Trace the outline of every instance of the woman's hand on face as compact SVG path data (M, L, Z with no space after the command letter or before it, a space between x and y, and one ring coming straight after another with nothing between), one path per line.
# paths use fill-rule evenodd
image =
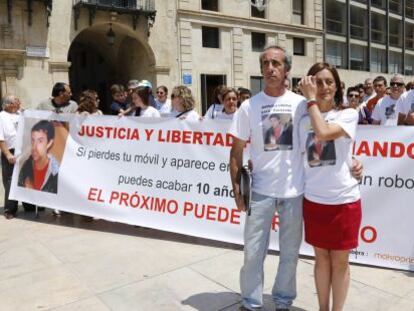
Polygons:
M317 87L314 76L304 76L299 83L299 88L301 91L304 97L306 97L308 100L317 98L316 97L317 89Z

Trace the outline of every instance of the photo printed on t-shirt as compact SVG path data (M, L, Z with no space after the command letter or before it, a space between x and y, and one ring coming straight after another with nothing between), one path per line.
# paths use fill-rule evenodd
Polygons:
M306 144L306 148L308 164L311 167L318 167L322 166L335 165L336 161L336 156L335 145L333 140L325 141L320 141L317 137L313 131L309 131L307 137Z
M290 105L279 104L281 105L271 105L262 107L262 126L264 146L264 151L288 150L292 150L292 139L293 127L291 109Z

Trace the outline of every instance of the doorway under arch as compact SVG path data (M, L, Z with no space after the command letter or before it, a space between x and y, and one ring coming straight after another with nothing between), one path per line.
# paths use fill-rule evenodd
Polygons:
M144 79L149 80L156 86L155 75L155 60L154 55L147 42L143 42L139 35L124 25L120 24L112 24L112 28L115 34L115 43L111 46L107 40L106 34L110 27L109 23L105 23L92 26L81 31L72 42L68 54L68 60L71 64L69 71L69 81L76 101L83 90L90 89L98 91L100 101L100 109L105 113L110 113L111 96L110 91L110 86L114 84L121 84L125 86L129 80L134 79L140 80Z

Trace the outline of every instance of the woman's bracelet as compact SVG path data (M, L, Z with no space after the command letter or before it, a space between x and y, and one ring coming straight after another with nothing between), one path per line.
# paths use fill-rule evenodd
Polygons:
M311 99L307 101L307 109L308 109L314 105L317 105L317 101L315 99Z

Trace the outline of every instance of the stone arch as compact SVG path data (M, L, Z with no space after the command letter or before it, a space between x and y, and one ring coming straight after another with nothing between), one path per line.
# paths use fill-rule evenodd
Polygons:
M125 85L131 79L136 79L140 80L145 79L149 80L156 86L155 63L155 55L147 40L146 34L142 31L135 31L128 25L115 22L111 23L111 26L115 34L115 42L112 46L108 44L106 34L110 27L109 21L104 23L97 23L73 33L70 47L68 51L68 60L71 64L69 71L69 81L76 99L82 90L87 89L94 89L98 91L101 100L100 107L103 111L108 113L111 101L110 86L115 83L119 83Z

